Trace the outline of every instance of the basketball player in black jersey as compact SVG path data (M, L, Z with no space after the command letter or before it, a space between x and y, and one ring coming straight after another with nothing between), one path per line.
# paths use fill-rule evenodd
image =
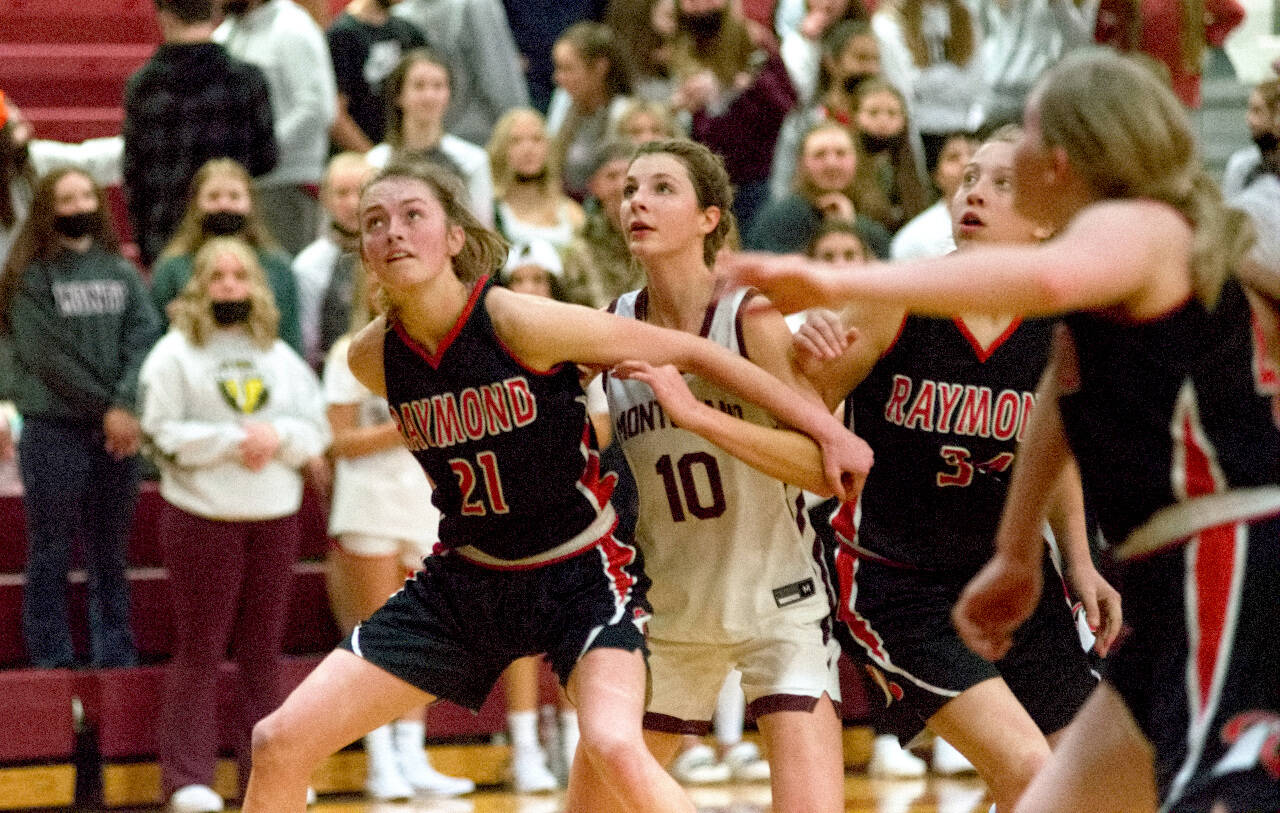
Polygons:
M846 422L877 451L877 462L858 501L841 505L831 523L840 543L835 556L842 644L885 692L888 726L906 744L927 725L964 753L985 780L1000 810L1010 810L1096 683L1051 559L1045 558L1046 577L1055 580L1007 656L991 664L966 648L951 623L951 609L965 584L989 558L1017 444L1032 411L1033 394L1047 360L1053 323L990 312L939 318L911 315L890 306L852 305L842 315L816 311L796 336L799 355L830 406L843 402ZM1011 183L1016 128L1005 128L974 152L950 207L958 250L993 244L1028 243L1047 236L1047 229L1013 211ZM1087 548L1078 480L1064 485L1051 520L1072 589L1101 633L1097 648L1104 653L1120 626L1118 594L1097 573ZM856 330L857 338L848 344L846 330Z
M954 617L967 642L986 657L1000 657L1041 589L1039 532L1055 485L1074 459L1102 530L1124 564L1122 586L1130 630L1112 651L1101 683L1019 803L1020 811L1280 811L1280 504L1280 433L1276 423L1280 368L1262 340L1251 308L1264 309L1236 274L1250 265L1251 230L1243 214L1228 210L1200 163L1184 112L1168 88L1144 66L1110 52L1088 51L1070 55L1046 75L1028 99L1024 135L1015 152L1014 197L1019 210L1059 227L1059 236L1040 247L992 249L839 274L793 261L743 256L731 264L730 282L760 285L775 304L794 307L851 300L893 303L921 312L954 315L998 300L1009 312L1065 315L1015 469L997 540L997 554L963 595Z
M692 811L689 799L648 753L640 732L645 693L644 639L646 581L636 550L615 538L610 478L600 478L598 455L573 362L606 367L631 359L686 367L760 404L816 440L833 491L847 495L846 481L859 482L870 465L870 452L814 399L806 399L747 361L706 340L602 313L493 287L488 275L504 260L505 244L471 216L454 181L437 167L404 164L387 167L366 186L361 201L362 260L386 299L385 313L357 335L349 355L352 371L373 392L385 395L404 440L433 483L443 550L336 650L254 731L254 765L243 808L252 813L303 811L308 776L324 757L409 709L442 697L477 710L506 666L518 657L545 652L580 713L581 737L569 791L569 810L586 810L577 800L586 784L599 783L628 811Z

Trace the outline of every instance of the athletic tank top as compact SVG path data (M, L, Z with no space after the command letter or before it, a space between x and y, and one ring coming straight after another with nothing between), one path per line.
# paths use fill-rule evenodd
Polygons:
M961 320L906 316L894 342L845 401L846 424L871 445L876 458L858 503L841 505L831 523L842 541L894 562L922 569L973 571L989 560L1018 442L1024 434L1051 342L1051 321L1017 319L984 351Z
M392 321L385 336L384 365L390 411L407 446L435 485L432 500L441 513L440 542L446 549L468 544L497 559L512 560L534 556L561 545L588 528L607 508L614 478L600 479L598 455L575 365L564 363L545 373L529 370L513 357L495 333L484 303L493 283L487 277L477 282L462 315L433 355L416 343L399 322Z
M1141 322L1121 321L1107 313L1075 313L1065 317L1077 365L1060 373L1060 407L1067 436L1079 464L1088 499L1109 542L1119 544L1154 511L1178 501L1241 487L1280 484L1280 433L1277 429L1274 396L1280 389L1280 372L1260 350L1250 306L1238 281L1231 277L1224 285L1217 305L1211 312L1195 297L1162 317Z
M672 425L647 384L608 376L605 384L615 436L621 444L637 483L639 512L636 534L652 584L648 596L655 610L649 632L659 639L707 643L730 643L752 637L783 615L796 621L819 620L828 614L827 598L817 566L815 536L802 510L802 491L765 475L700 436ZM745 357L739 312L747 290L740 289L708 308L701 335ZM768 412L697 377L685 375L693 394L705 403L744 420L770 427L778 425ZM647 309L647 289L622 295L611 308L617 315L644 320Z

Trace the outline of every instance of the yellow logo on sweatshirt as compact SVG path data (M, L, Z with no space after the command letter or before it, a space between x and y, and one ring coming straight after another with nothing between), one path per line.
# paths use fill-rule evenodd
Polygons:
M218 381L219 389L225 401L234 409L243 414L252 414L264 408L269 400L269 388L258 370L252 363L245 361L225 362L218 371Z

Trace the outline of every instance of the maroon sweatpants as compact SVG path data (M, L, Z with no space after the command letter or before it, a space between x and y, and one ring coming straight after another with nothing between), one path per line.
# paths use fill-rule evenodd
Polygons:
M229 646L239 669L232 715L223 730L228 732L239 762L241 792L248 780L252 726L282 702L279 660L290 600L291 570L298 554L300 535L297 515L258 521L214 521L191 514L165 502L160 519L160 536L169 582L173 612L173 652L166 675L159 738L159 754L165 798L189 783L212 786L220 739L218 720L218 670Z

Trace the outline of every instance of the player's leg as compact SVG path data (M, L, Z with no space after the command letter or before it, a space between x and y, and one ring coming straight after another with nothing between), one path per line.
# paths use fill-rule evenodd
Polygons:
M1050 754L1048 742L1028 713L1001 678L995 676L963 691L928 719L929 727L948 741L971 761L988 786L1000 813L1009 813Z
M300 813L305 810L306 790L312 772L322 760L374 728L384 725L410 709L431 702L432 696L344 649L333 651L288 697L282 706L255 726L253 737L253 769L242 809L247 813Z
M1027 788L1016 808L1019 813L1045 813L1089 810L1099 813L1149 813L1157 808L1152 750L1120 696L1107 683L1102 683L1080 711L1050 758Z
M579 709L580 737L578 752L571 775L568 810L572 813L599 810L583 806L589 796L574 784L596 780L612 790L624 810L639 813L694 810L693 805L680 787L659 764L649 751L642 732L646 678L644 658L640 651L601 647L591 650L578 661L568 684L569 696Z
M824 693L812 710L782 710L763 715L757 721L770 758L773 810L777 813L837 813L844 810L844 772L840 721L831 698Z

